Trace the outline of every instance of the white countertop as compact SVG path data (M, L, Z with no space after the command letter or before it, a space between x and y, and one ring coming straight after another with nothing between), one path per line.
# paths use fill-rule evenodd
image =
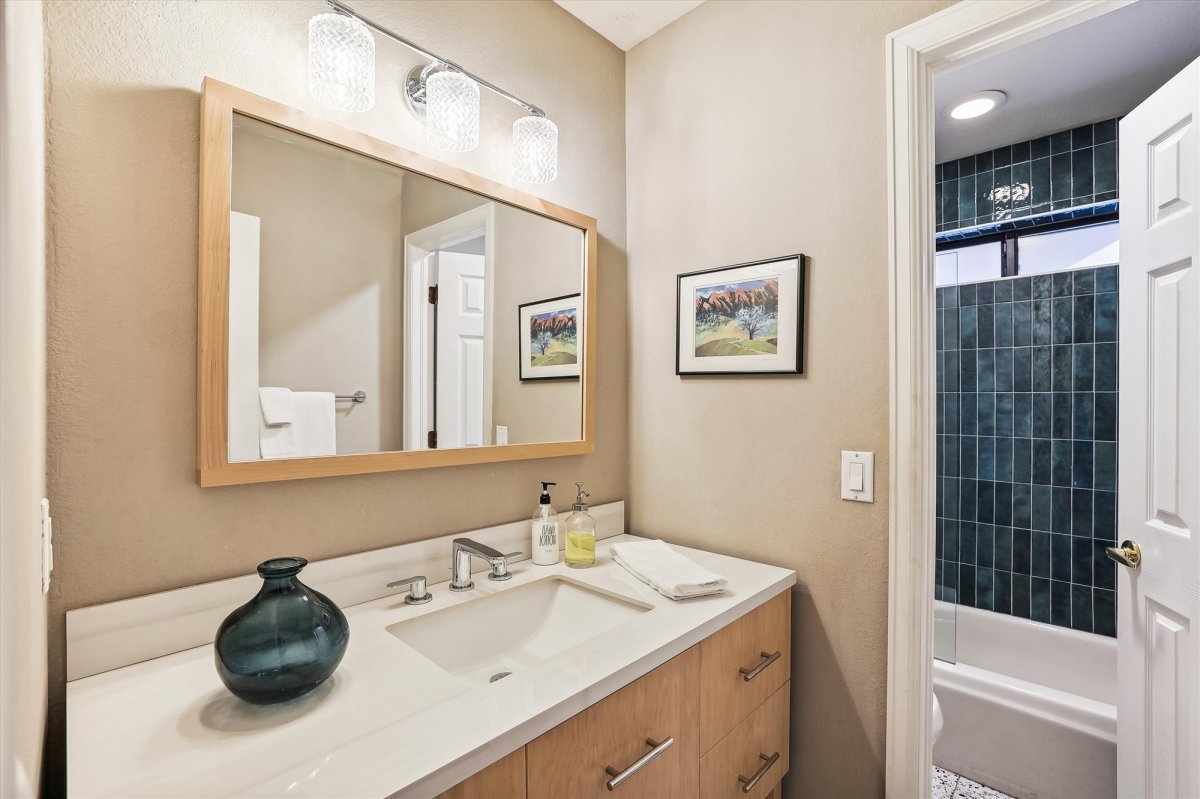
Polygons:
M419 607L405 606L402 593L344 609L352 631L347 652L336 674L312 694L277 706L253 706L229 695L217 676L210 644L67 683L68 786L71 797L390 797L433 797L653 669L796 583L794 571L682 547L678 549L729 580L726 594L677 602L663 597L610 560L610 544L637 537L621 536L597 542L598 566L583 570L534 566L530 560L512 565L513 579L501 584L478 578L473 592L451 593L444 582L430 587L435 601ZM654 609L626 622L618 629L493 684L474 686L444 671L387 631L387 626L551 576L559 575L648 604Z

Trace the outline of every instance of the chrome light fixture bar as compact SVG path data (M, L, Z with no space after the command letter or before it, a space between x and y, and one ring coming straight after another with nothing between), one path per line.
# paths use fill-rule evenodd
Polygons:
M338 0L325 0L327 6L335 12L357 20L378 33L410 49L444 68L462 73L481 86L501 97L527 110L531 115L542 117L547 116L543 110L469 71L455 63L432 52L363 16ZM423 105L424 80L415 82L410 78L406 83L406 93L413 104ZM428 66L415 71L424 73L419 77L424 78L428 76Z

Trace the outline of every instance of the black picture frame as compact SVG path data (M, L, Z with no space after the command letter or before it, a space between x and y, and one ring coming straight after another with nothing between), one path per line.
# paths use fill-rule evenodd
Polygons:
M582 317L584 310L581 291L573 293L519 304L517 317L518 331L517 345L518 351L518 374L520 382L581 380L583 351L581 339L583 330ZM549 375L527 374L528 370L540 368L530 366L522 346L528 339L529 332L525 320L524 308L576 299L576 334L577 338L576 351L576 361L573 374L553 374Z
M805 299L806 275L806 257L802 252L787 255L684 273L677 275L676 316L675 374L680 377L697 376L740 376L779 375L804 375L804 353ZM796 260L795 303L796 314L795 325L795 363L784 369L766 370L732 370L724 369L702 370L683 370L681 363L683 343L682 329L683 287L687 279L729 271ZM779 330L779 338L783 337L785 331Z

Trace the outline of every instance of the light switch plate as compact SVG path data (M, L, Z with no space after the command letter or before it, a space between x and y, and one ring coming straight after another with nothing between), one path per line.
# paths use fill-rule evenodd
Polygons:
M841 462L841 498L850 501L874 503L874 452L843 451Z
M495 431L495 444L499 446L508 444L508 427L505 425L496 425Z

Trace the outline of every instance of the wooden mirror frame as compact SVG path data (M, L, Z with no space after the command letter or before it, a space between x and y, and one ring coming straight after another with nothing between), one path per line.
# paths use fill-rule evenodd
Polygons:
M199 484L206 487L588 454L594 453L597 238L596 219L457 168L207 77L201 95L200 141L197 381L197 460ZM233 130L235 112L368 157L444 182L577 228L584 234L583 294L584 298L581 440L449 449L394 451L306 458L233 462L228 461L228 353L230 236Z

